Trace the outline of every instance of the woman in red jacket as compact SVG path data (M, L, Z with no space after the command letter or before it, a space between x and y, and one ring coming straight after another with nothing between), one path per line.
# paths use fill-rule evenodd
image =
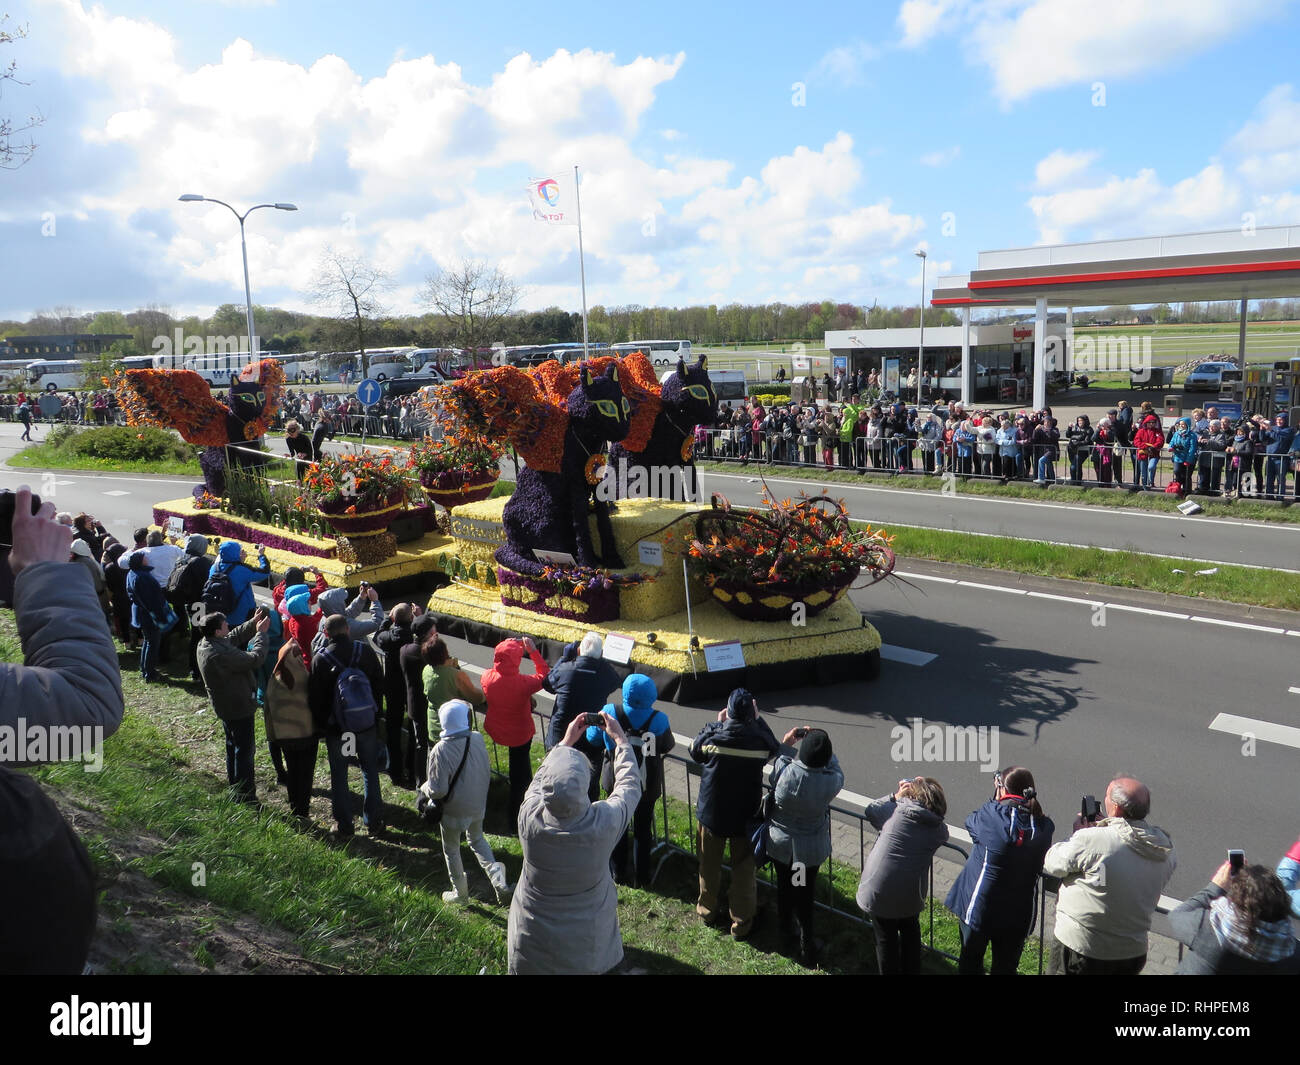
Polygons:
M1133 446L1136 450L1136 465L1139 476L1139 487L1154 488L1155 473L1165 441L1159 418L1152 413L1144 416L1140 426L1133 438Z
M532 696L541 689L548 672L548 666L529 637L505 640L495 647L493 667L482 676L482 688L488 705L483 728L496 744L509 747L510 822L513 829L517 824L519 810L532 779L531 746L535 730L532 712ZM534 674L519 673L522 656L526 651L534 664Z

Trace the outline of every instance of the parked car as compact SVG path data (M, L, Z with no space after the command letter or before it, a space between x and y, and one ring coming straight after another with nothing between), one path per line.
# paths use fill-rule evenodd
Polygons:
M1225 370L1237 369L1235 363L1214 361L1201 363L1186 375L1184 386L1185 391L1194 391L1203 390L1217 392L1221 389L1222 375Z

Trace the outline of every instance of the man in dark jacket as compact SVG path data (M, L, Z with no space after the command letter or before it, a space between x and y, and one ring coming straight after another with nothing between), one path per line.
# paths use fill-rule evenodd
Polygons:
M422 644L438 637L433 617L426 613L413 620L411 625L412 641L401 648L399 656L400 667L405 686L407 714L414 731L413 751L407 761L413 779L420 781L426 780L429 753L428 706L422 677L425 664L421 652Z
M346 839L354 834L352 809L348 786L348 758L357 757L363 773L363 821L370 836L382 836L384 829L379 774L378 712L383 688L383 676L378 657L364 641L353 641L349 633L349 620L346 615L333 614L325 622L326 645L313 657L308 689L309 705L316 728L325 736L330 765L333 813L337 838ZM336 686L343 673L352 668L360 670L369 681L375 717L369 727L345 733L336 717Z
M395 786L411 789L421 782L407 772L409 760L403 757L403 744L404 720L407 716L406 684L401 665L401 649L414 640L411 628L415 608L413 604L404 603L394 606L373 639L383 657L383 681L387 748L389 757L389 775ZM414 735L410 735L407 747L414 748Z
M140 669L143 680L148 683L160 680L161 676L157 669L162 635L157 622L167 614L167 605L162 587L154 577L152 569L143 553L136 553L131 556L131 562L126 581L126 590L132 605L132 625L143 633L143 639L140 651Z
M177 629L182 635L189 629L189 665L193 679L201 684L202 678L197 659L197 647L203 636L202 610L194 608L202 602L202 593L210 571L210 560L207 554L209 546L208 538L200 534L191 534L186 541L184 557L176 561L175 566L181 572L168 578L169 602L180 618Z
M1226 452L1232 436L1224 431L1221 423L1217 418L1207 421L1206 430L1197 436L1198 447L1197 453L1198 467L1198 493L1219 492L1226 460Z
M255 722L257 675L267 656L270 618L265 608L258 608L253 617L232 630L224 614L216 611L205 616L202 638L197 649L197 661L216 715L224 725L228 782L239 800L250 804L257 802L254 770Z
M561 742L571 721L580 713L598 713L608 700L611 693L619 689L621 681L614 667L603 659L603 642L598 633L588 632L579 644L568 644L561 660L547 675L543 688L555 695L554 709L548 727L545 744L547 751ZM603 759L604 749L602 744L599 754Z
M747 828L756 813L762 793L763 767L781 749L767 724L758 717L756 699L747 689L734 689L718 720L705 726L690 746L691 759L703 765L697 812L699 824L699 895L696 911L708 924L717 921L723 850L729 847L732 870L729 904L732 934L738 939L747 938L753 930L757 908L754 858Z
M1275 417L1273 427L1262 434L1266 447L1267 460L1265 493L1267 498L1280 498L1285 496L1286 482L1288 470L1288 458L1295 436L1295 429L1288 425L1288 415L1284 412L1278 412Z

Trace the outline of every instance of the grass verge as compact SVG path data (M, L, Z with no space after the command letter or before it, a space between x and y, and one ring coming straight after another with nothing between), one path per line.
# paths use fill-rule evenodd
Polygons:
M126 460L91 457L73 454L62 448L45 444L36 444L12 456L7 463L11 468L22 468L130 473L152 475L203 476L198 460L180 461L171 459L151 460Z
M1087 505L1168 513L1176 513L1178 500L1161 492L1132 492L1116 489L1054 486L1043 489L1029 482L1011 482L1004 485L997 481L957 477L953 485L960 494ZM745 466L735 463L699 462L700 471L751 477L761 476L806 482L811 485L844 484L893 488L923 492L940 492L946 484L943 476L905 475L893 476L887 473L859 473L841 470L817 470L806 467L789 467L755 463ZM1206 516L1286 523L1300 523L1300 506L1285 507L1246 500L1203 503Z

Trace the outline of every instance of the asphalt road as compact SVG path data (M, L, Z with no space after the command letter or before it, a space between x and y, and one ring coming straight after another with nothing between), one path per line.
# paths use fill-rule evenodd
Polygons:
M778 736L794 723L819 724L830 731L852 792L873 797L890 791L900 776L935 775L947 790L950 825L956 826L991 793L991 768L1021 763L1034 770L1046 810L1065 835L1083 793L1099 794L1118 770L1138 775L1153 789L1152 820L1173 834L1180 862L1167 894L1183 898L1202 887L1229 847L1244 847L1251 859L1273 864L1300 832L1293 809L1300 754L1300 678L1295 667L1300 617L1190 602L1186 610L1144 593L1001 575L906 561L903 581L876 586L853 597L887 641L886 659L880 680L756 695ZM1297 530L1011 502L945 498L899 491L838 486L856 516L887 523L899 519L1038 538L1121 547L1131 535L1148 549L1263 565L1293 544L1284 562L1294 564ZM61 509L90 510L112 530L132 528L147 520L154 501L186 492L195 479L0 471L0 488L27 482L51 495ZM896 748L912 717L938 725L988 727L984 767L960 750L920 760ZM717 707L667 707L676 732L690 736L715 715ZM715 475L705 477L706 488L743 502L754 497L757 485ZM491 649L458 647L464 661L488 666ZM17 428L0 424L0 455L14 451Z

